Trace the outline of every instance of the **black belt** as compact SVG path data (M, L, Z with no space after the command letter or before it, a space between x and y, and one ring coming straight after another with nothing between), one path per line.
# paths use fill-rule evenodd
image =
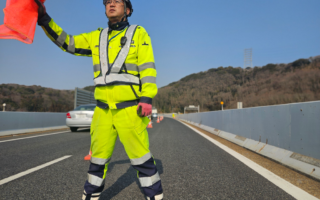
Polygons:
M130 107L136 105L140 104L139 103L139 100L132 100L134 101L129 101L123 102L116 104L117 109L120 109ZM108 109L109 107L109 105L105 103L98 100L97 101L97 106L102 109Z

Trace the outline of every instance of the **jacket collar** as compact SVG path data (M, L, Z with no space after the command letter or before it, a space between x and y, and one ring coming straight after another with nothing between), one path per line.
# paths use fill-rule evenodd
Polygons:
M120 22L110 25L110 22L108 23L109 27L109 32L113 31L113 30L117 31L122 30L128 26L129 26L129 22L127 21L122 21L124 22Z

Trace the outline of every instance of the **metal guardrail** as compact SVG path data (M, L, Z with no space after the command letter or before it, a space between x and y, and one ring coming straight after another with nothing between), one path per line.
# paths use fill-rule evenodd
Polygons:
M89 91L78 88L75 88L75 93L74 108L75 108L81 105L90 104L96 104L96 101L94 97L94 93Z

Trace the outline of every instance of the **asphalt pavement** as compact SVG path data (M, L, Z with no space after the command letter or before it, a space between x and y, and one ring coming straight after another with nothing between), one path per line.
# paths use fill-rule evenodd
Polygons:
M153 122L153 128L149 130L150 149L156 160L164 191L165 200L194 200L223 199L294 199L294 198L230 155L212 143L181 123L173 119L166 118L159 124ZM30 169L65 156L71 155L71 157L4 184L0 185L0 199L9 200L67 200L80 200L83 192L83 186L86 180L89 163L82 158L89 153L90 139L89 129L73 133L69 132L20 140L8 141L16 138L0 138L0 181ZM135 170L130 166L130 162L119 139L116 145L106 178L105 189L100 200L141 200L145 199L140 189ZM25 138L36 135L21 136Z

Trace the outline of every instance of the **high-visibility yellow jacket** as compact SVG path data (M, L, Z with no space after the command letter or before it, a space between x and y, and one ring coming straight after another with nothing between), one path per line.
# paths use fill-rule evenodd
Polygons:
M152 104L152 100L157 93L156 78L157 73L155 66L152 46L150 37L144 28L138 25L132 40L129 52L124 64L127 70L123 69L120 72L127 73L140 77L140 85L123 85L119 83L113 85L101 86L97 86L95 89L95 99L108 104L112 108L116 108L115 104L140 99L140 102ZM73 36L68 34L60 27L56 24L50 16L47 14L37 21L39 25L41 25L47 36L64 51L77 56L85 56L92 57L94 72L94 78L96 78L100 75L100 66L99 49L101 28L91 32ZM109 33L108 53L110 66L115 60L121 48L121 39L125 34L127 26L123 26L123 23L118 23ZM133 86L134 92L132 89Z

